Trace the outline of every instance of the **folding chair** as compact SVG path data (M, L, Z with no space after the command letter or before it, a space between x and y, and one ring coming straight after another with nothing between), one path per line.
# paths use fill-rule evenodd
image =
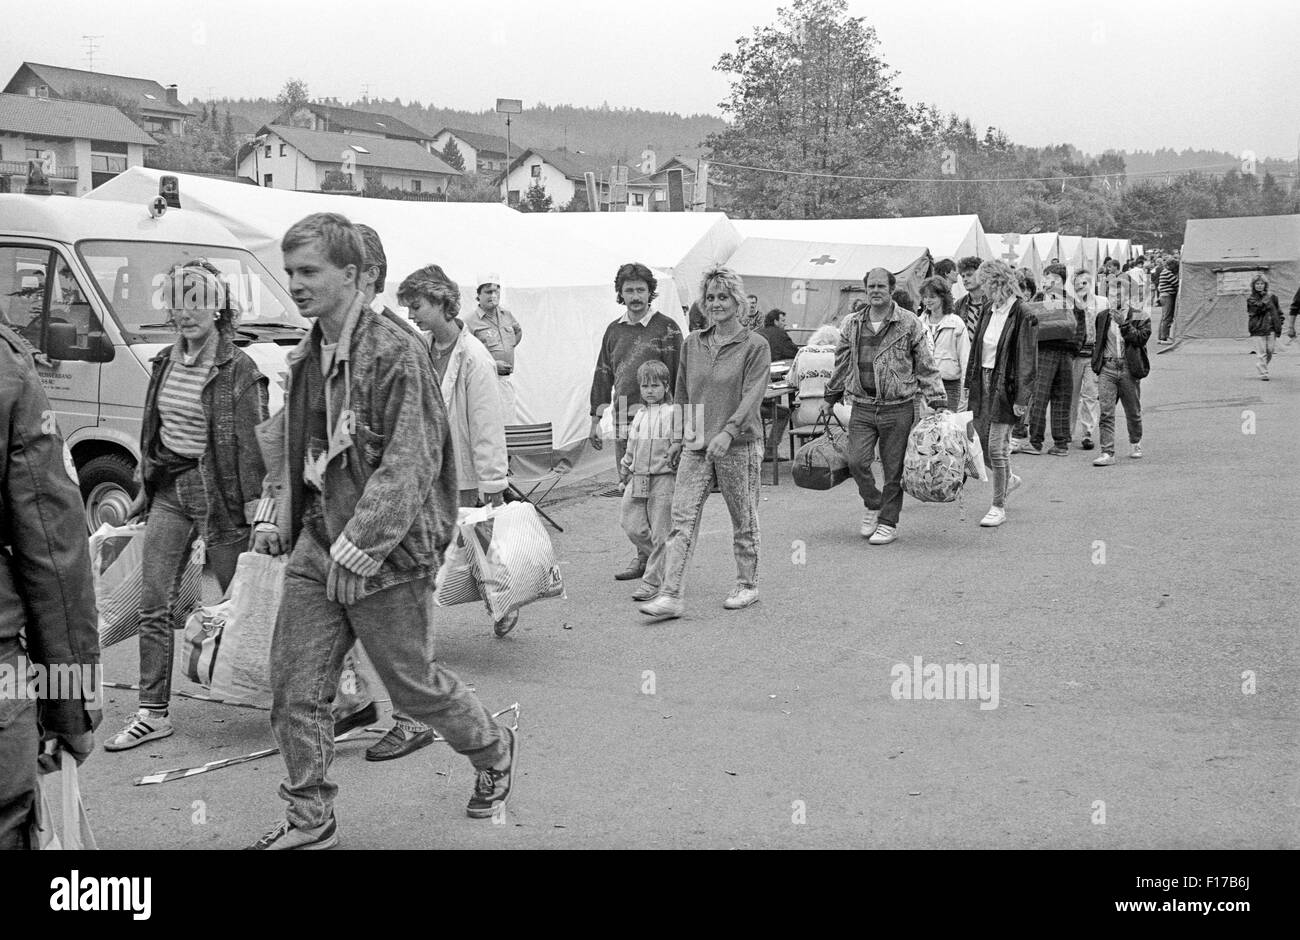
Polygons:
M507 425L505 429L508 463L517 457L554 454L552 422L542 424L526 425ZM547 481L546 477L535 481L527 493L522 492L512 480L508 480L507 488L518 500L531 503L540 515L560 533L564 530L542 508L542 504L572 465L566 458L550 466L549 474L553 476L545 490L534 500L534 495Z

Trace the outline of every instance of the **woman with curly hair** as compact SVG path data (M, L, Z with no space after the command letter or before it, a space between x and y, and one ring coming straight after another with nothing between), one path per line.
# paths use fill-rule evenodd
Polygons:
M707 329L690 333L683 343L674 392L683 412L683 440L672 446L669 459L678 465L663 580L658 595L639 609L655 620L675 619L684 613L683 591L686 569L697 541L704 505L715 484L726 502L733 524L733 551L737 565L736 585L722 605L729 610L745 609L758 601L757 580L759 538L758 507L764 434L760 408L769 380L771 356L767 340L744 327L739 319L747 304L742 279L728 267L712 267L704 273L701 284L701 305L711 319Z
M1037 353L1037 326L1024 310L1017 275L1002 261L984 261L978 270L977 277L981 291L988 302L975 328L966 376L970 410L974 413L974 424L990 466L994 490L992 506L980 523L981 527L1001 526L1006 521L1005 497L1022 482L1010 470L1010 444L1012 428L1027 413L1035 384Z
M234 574L239 554L246 549L266 472L254 428L267 418L268 381L248 355L232 343L238 315L225 280L211 263L199 259L172 268L161 292L179 339L154 357L145 402L141 442L140 487L129 513L131 517L148 514L143 544L142 592L139 629L140 671L139 711L104 746L109 751L124 750L174 733L168 714L174 653L171 607L186 569L196 536L203 540L205 559L224 594Z

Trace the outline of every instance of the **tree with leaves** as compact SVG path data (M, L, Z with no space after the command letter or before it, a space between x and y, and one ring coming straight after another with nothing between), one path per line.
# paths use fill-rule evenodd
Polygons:
M519 211L524 212L542 213L551 211L553 207L553 198L548 194L542 181L537 180L525 191L518 207Z
M714 69L728 75L732 90L720 107L730 119L729 127L707 138L718 177L731 186L737 206L759 217L825 218L876 215L884 208L892 184L844 177L894 177L905 175L922 141L917 129L918 112L903 102L892 71L880 56L876 31L861 18L847 15L847 0L797 0L778 11L778 21L736 41L736 52L723 55ZM719 163L795 172L781 175L716 165Z
M449 136L446 144L439 155L443 161L455 169L463 172L465 169L465 160L456 142L455 138Z
M111 106L119 110L138 126L147 130L138 102L106 87L95 88L89 85L76 85L67 89L63 96L67 99Z
M275 100L277 105L281 106L281 114L290 114L310 102L308 87L306 81L296 78L290 78L282 88Z

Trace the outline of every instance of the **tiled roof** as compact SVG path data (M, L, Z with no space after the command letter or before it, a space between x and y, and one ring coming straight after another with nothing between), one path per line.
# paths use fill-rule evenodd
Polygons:
M414 127L396 118L380 113L367 112L354 109L313 103L304 106L329 122L332 129L361 131L381 134L389 138L415 141L432 140L434 135Z
M179 104L172 104L168 101L166 89L156 81L29 62L23 62L25 66L38 76L50 89L52 94L63 97L71 90L80 86L88 86L96 89L105 88L134 102L143 110L170 113L181 117L194 116L195 112Z
M478 152L505 155L507 150L507 137L447 127L443 127L435 137L445 132L452 134L472 147ZM522 152L528 149L527 145L518 140L512 138L509 142L509 147L512 153Z
M413 141L366 137L350 134L315 131L283 125L266 125L260 133L273 132L315 163L341 164L344 152L354 155L356 166L455 176L461 173Z
M32 97L28 95L0 93L0 131L43 137L98 140L154 146L157 142L115 107L78 101Z
M595 172L601 179L608 180L612 166L607 160L587 154L570 151L557 151L529 148L511 162L510 171L516 169L531 155L537 155L560 172L568 179L578 182L583 182L585 172ZM648 183L648 179L644 177L636 166L629 166L629 184Z

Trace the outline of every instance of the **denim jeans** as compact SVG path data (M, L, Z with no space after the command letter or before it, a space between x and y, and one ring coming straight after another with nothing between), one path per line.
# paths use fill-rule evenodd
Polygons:
M204 526L207 503L200 472L196 469L182 474L156 492L151 501L144 535L139 636L140 688L139 702L141 707L162 710L169 706L174 654L174 633L171 620L171 608L191 557L192 546ZM248 546L248 528L223 537L220 544L205 544L206 563L224 595L233 577L239 556Z
M37 702L31 698L11 697L0 699L0 850L27 850L37 793L37 756L41 746L37 718ZM21 676L20 664L25 657L17 638L0 640L0 667L16 676Z
M1092 439L1097 429L1099 414L1098 386L1096 374L1092 371L1091 356L1075 356L1073 363L1073 376L1070 412L1070 425L1072 432L1077 430L1081 439Z
M1159 339L1164 340L1169 339L1171 334L1175 316L1176 300L1176 294L1160 295L1159 302L1163 312L1159 332Z
M758 440L733 444L726 454L714 461L704 450L683 450L677 472L672 505L672 528L666 549L661 594L679 599L683 592L686 566L689 562L697 540L704 505L716 481L730 514L733 527L733 550L737 565L737 587L748 588L756 587L759 545L759 522L757 512L760 487L763 443Z
M290 556L269 659L273 698L271 726L287 770L279 792L288 805L287 819L301 829L317 827L331 818L337 787L326 778L334 755L332 702L339 684L345 654L357 639L362 643L392 701L394 710L436 729L458 753L464 754L481 771L502 759L506 747L502 731L478 699L455 674L441 667L432 657L432 577L408 581L374 592L348 607L326 599L326 581L331 561L327 550L305 529Z
M1140 400L1140 380L1135 379L1128 370L1123 360L1105 360L1099 379L1100 401L1100 448L1103 452L1113 454L1115 450L1114 430L1117 400L1123 404L1130 444L1139 444L1142 438L1142 424Z
M994 488L993 503L994 507L1004 507L1010 478L1010 446L1013 424L994 421L994 398L992 386L993 369L982 369L984 409L974 417L975 429L980 438L986 463L991 470L990 477Z
M643 582L656 588L663 584L667 544L672 528L672 509L675 484L675 473L649 475L649 494L644 497L633 496L633 484L630 480L623 497L621 509L621 524L630 541L636 546L638 556L647 558Z
M1040 347L1037 363L1037 373L1029 419L1029 441L1037 449L1044 444L1049 404L1051 409L1051 428L1054 446L1065 447L1071 442L1070 427L1071 405L1073 390L1075 357L1066 350Z
M916 406L912 400L904 403L888 405L870 405L857 402L853 404L848 431L848 455L849 469L855 480L865 507L870 511L879 511L878 523L897 527L903 499L901 481L909 434L916 420ZM878 444L884 477L883 490L877 488L871 463Z
M1256 336L1252 338L1255 345L1256 355L1256 366L1261 375L1267 375L1269 366L1276 350L1276 343L1275 334L1269 333L1262 336Z

